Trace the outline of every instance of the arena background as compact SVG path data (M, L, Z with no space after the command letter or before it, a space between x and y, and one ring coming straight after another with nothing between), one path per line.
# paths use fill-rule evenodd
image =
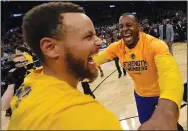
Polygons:
M92 20L95 26L96 31L98 36L103 40L104 44L103 48L106 48L110 43L111 39L116 39L118 36L118 21L119 17L122 13L129 12L137 15L140 23L142 24L142 28L145 33L150 33L154 30L157 30L162 21L168 19L174 28L175 34L175 41L173 45L174 57L178 63L183 80L187 82L187 1L159 1L138 1L140 2L132 1L106 1L101 2L97 1L93 2L89 1L87 2L81 1L83 2L73 2L81 5L85 9L86 13ZM102 65L102 69L104 73L104 77L98 77L98 79L91 84L91 89L93 90L97 100L98 100L106 107L111 111L121 120L122 126L125 130L134 130L138 128L139 124L135 103L133 95L133 82L131 78L127 75L122 77L118 80L118 74L115 65L114 61ZM1 61L7 59L15 53L15 49L20 45L22 45L28 48L26 43L23 40L22 32L20 28L22 21L22 16L30 9L34 6L45 2L40 2L32 1L24 2L8 1L2 2L1 0ZM182 102L182 107L180 117L180 123L186 131L187 127L187 105ZM9 117L5 117L5 113L3 110L1 115L2 123L2 129L7 129ZM183 39L180 39L177 28L178 21L182 22L181 26L183 31L184 36ZM78 88L81 92L83 90L79 83ZM156 37L159 37L157 33L155 32Z

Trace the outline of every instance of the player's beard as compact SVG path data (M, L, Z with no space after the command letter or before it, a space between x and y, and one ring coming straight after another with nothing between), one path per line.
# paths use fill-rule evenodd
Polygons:
M73 54L69 51L67 49L66 54L66 56L65 56L67 64L68 69L70 73L74 75L75 77L79 79L82 78L87 78L91 81L95 80L97 78L98 74L98 70L96 68L96 71L91 71L88 66L88 64L85 68L85 61L81 59L75 58Z

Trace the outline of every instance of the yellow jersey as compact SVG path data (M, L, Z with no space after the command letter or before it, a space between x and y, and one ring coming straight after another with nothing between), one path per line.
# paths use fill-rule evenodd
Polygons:
M8 129L11 130L87 130L121 130L120 124L118 120L115 115L110 112L106 109L97 101L90 96L82 94L80 91L75 88L70 86L69 84L54 77L45 75L42 72L42 68L36 70L25 78L23 85L17 91L11 102L12 115Z
M164 41L160 40L142 32L139 32L139 40L137 44L133 49L129 49L126 45L122 39L112 44L93 58L97 66L106 62L113 59L113 58L118 57L122 66L128 73L132 78L134 82L135 87L135 91L138 95L146 97L160 96L162 98L169 99L173 101L177 104L179 108L181 104L183 95L183 83L176 61L170 53L167 45Z

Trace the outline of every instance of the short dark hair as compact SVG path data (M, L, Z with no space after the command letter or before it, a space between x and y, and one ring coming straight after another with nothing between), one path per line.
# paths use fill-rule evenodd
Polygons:
M62 23L63 18L61 15L61 13L85 13L83 8L82 8L78 5L68 2L48 2L50 3L45 3L35 7L26 13L23 19L22 29L23 33L24 39L28 45L29 45L32 50L39 58L42 62L44 62L44 58L42 52L40 48L40 40L44 37L48 37L53 38L58 40L60 39L60 35L64 37L65 29Z
M139 23L137 16L131 13L123 13L125 14L120 15L124 17L125 16L131 15L134 16L136 23Z
M18 50L22 52L28 52L28 49L26 47L20 46L16 48Z

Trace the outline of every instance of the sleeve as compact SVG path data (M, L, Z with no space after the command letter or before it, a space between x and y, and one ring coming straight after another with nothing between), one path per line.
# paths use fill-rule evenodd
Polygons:
M118 120L114 115L99 104L95 103L87 103L89 104L84 104L72 106L66 109L59 112L54 116L53 117L54 121L52 125L50 127L51 130L55 129L58 130L100 130L122 130L120 126L120 122Z
M100 66L100 65L112 60L113 58L117 57L118 51L118 43L113 43L111 44L107 47L107 48L100 52L95 56L93 58L95 62L97 67Z
M152 50L151 50L154 55L154 59L156 56L163 55L171 55L169 51L169 49L167 45L163 40L156 39L152 40L152 41L150 45Z
M160 90L160 100L161 98L170 100L176 103L179 109L180 109L181 103L182 101L184 88L183 87L183 81L177 64L175 60L171 54L170 53L168 47L165 42L161 41L154 41L152 44L152 48L154 53L154 57L158 73L159 79L158 79Z

